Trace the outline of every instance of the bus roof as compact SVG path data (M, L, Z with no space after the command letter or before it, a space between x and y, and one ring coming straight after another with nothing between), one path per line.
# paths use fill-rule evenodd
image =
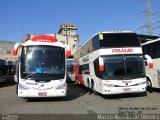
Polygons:
M83 44L79 49L86 44L95 36L102 33L102 34L109 33L114 34L119 33L123 33L121 34L126 33L136 33L132 31L104 31L102 32L98 32L93 35L92 34L92 38L91 36L90 39Z
M142 44L149 41L158 39L159 37L160 39L160 36L149 35L137 34L138 39L139 39Z
M157 39L148 41L142 44L142 46L145 45L153 43L160 41L160 38Z
M75 52L74 57L74 58L78 56L83 56L94 51L99 50L97 49L112 48L117 48L128 47L126 48L131 47L137 47L141 48L141 45L135 32L129 31L117 31L113 32L99 32L95 34L82 46Z
M62 43L58 41L56 42L51 43L53 42L37 42L30 40L29 40L25 42L24 41L23 46L37 45L43 45L54 46L61 47L65 48L65 45Z

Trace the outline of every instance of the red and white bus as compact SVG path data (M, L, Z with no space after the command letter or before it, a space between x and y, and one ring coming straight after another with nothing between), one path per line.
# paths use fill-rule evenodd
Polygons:
M67 71L66 64L66 56L69 56L70 52L70 50L65 48L67 47L64 45L55 38L51 36L45 35L38 35L22 43L17 43L14 48L13 53L15 55L19 54L17 62L16 74L15 78L17 82L17 93L19 97L62 97L67 95L67 87L66 80L67 74L66 76Z
M73 67L74 69L74 59L73 58L69 58L68 60L67 58L67 81L74 81L75 77L74 71Z
M75 72L75 78L76 83L78 83L90 88L91 89L95 92L97 92L103 94L110 94L133 93L137 93L139 92L146 93L146 81L145 66L144 57L142 51L141 45L137 37L136 33L130 32L100 32L91 37L87 43L86 43L74 54L75 64L74 68Z

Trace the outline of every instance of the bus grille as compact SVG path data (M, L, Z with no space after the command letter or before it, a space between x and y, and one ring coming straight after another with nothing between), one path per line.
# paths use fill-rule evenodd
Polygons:
M158 85L160 88L160 70L158 70L157 73Z

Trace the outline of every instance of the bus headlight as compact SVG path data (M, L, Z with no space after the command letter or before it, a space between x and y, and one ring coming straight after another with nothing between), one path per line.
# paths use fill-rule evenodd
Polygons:
M21 84L18 84L18 88L22 90L28 90L30 88L26 86Z
M56 89L65 89L67 86L65 82L64 84L62 84L56 87Z

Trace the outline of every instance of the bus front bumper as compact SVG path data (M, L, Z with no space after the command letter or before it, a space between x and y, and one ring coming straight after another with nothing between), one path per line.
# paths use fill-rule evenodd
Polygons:
M18 90L18 96L21 97L30 97L28 98L32 97L30 98L35 97L63 97L67 95L67 89L54 89L42 91L36 90L31 89L33 90Z
M102 94L106 95L110 95L109 94L111 95L113 94L117 94L132 93L139 93L146 92L146 85L140 85L138 86L121 87L105 87L103 90Z

